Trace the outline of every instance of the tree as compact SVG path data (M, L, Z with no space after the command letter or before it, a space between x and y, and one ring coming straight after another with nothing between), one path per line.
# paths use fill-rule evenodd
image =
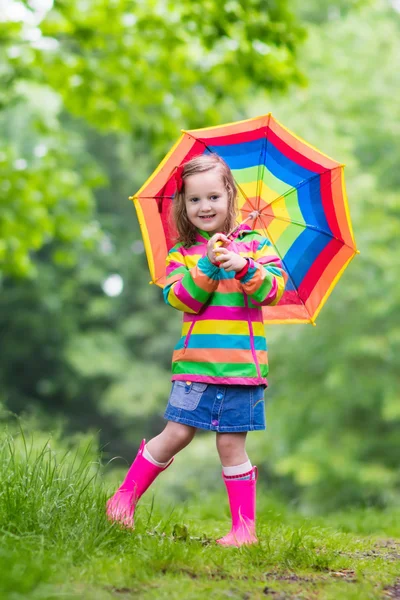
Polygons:
M286 0L271 5L263 0L219 4L211 0L195 3L187 1L182 3L123 0L116 2L91 0L83 5L76 0L72 2L57 1L43 16L27 2L13 3L25 11L18 21L11 11L0 33L1 69L0 125L4 140L0 157L3 208L0 215L0 272L12 275L35 275L33 252L52 242L62 243L53 256L60 262L74 264L79 252L97 238L97 224L94 218L93 190L104 184L106 172L100 173L86 150L80 130L89 125L108 134L113 131L133 136L138 151L142 149L155 163L182 126L218 122L222 115L232 117L240 114L247 94L257 85L284 88L290 82L301 78L295 62L295 49L304 34L288 10ZM143 175L140 171L134 179L138 182Z

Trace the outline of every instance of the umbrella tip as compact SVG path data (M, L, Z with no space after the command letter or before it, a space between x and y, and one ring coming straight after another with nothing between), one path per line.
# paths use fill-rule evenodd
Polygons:
M260 214L261 213L257 210L252 211L249 215L248 218L254 220L252 219L256 219Z

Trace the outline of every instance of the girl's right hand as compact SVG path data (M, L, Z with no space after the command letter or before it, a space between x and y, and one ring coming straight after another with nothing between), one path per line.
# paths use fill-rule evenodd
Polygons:
M218 249L214 249L216 242L221 241L225 244L226 243L230 244L230 241L226 235L222 233L217 233L211 237L207 244L207 255L210 261L218 266L218 257L215 255Z

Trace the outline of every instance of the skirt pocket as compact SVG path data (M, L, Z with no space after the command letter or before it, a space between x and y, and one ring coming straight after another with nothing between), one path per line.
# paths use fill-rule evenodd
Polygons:
M170 403L173 407L191 411L196 409L200 401L202 395L206 389L208 384L204 383L196 382L187 383L182 381L174 381L173 386L169 400Z

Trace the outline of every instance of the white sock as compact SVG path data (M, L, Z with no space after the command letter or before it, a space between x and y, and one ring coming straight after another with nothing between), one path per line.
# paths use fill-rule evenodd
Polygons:
M161 463L155 460L150 453L147 448L147 443L144 448L143 455L145 459L157 466L161 468L165 467L168 463L170 461L164 462L166 463Z
M236 475L235 479L241 479L241 478L237 476L244 475L250 471L251 471L252 467L251 461L247 460L246 462L239 465L232 466L228 467L221 467L223 468L223 472L226 477L232 477ZM246 477L243 477L250 479L250 476Z

